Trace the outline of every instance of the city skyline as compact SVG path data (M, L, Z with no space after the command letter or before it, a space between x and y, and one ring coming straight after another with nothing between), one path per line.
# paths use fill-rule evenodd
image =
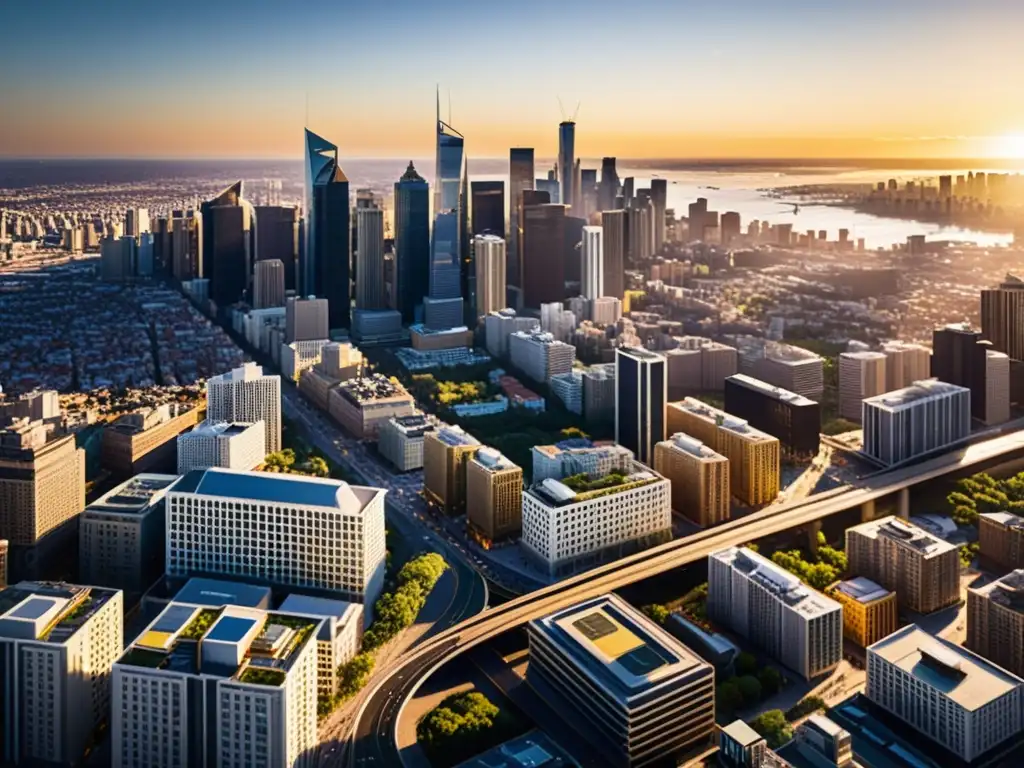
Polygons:
M117 1L99 16L65 0L12 9L12 25L28 30L0 51L0 67L21 75L0 86L0 98L11 107L0 131L0 156L16 157L280 158L300 154L298 131L305 126L334 140L345 157L427 156L433 139L429 129L436 82L444 84L442 113L451 94L451 121L471 137L474 157L504 157L511 146L535 146L542 157L557 154L557 123L578 111L577 157L829 157L1024 157L1024 108L1015 97L1013 72L1024 71L1024 55L1012 36L1024 10L988 0L966 9L949 2L860 3L853 7L815 8L803 0L788 0L765 7L743 0L698 9L657 2L619 15L608 2L520 3L514 7L428 2L342 9L312 0L306 13L283 13L265 0L250 3L244 28L224 3L205 3L185 39L154 23L144 10ZM443 30L460 43L461 57L419 52ZM558 49L567 62L590 61L584 77L577 66L558 66L541 30L563 30ZM119 46L95 46L88 30L118 34ZM47 57L40 58L36 28L47 30ZM963 58L956 41L985 40ZM42 16L57 12L64 22L52 30ZM201 6L189 0L179 10L185 16ZM336 29L336 45L316 44ZM306 21L313 12L318 23L311 33ZM385 50L413 52L402 56L384 55Z

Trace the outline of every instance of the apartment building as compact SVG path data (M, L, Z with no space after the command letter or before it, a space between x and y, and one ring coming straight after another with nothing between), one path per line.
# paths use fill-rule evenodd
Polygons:
M211 421L234 423L251 423L262 421L265 429L265 455L281 451L281 381L278 375L264 375L261 367L254 363L247 363L231 372L212 377L207 383L207 419Z
M471 530L485 542L490 543L518 535L522 526L522 507L523 473L521 468L494 449L482 447L466 463L466 487L468 524Z
M672 508L704 528L729 520L731 498L728 459L697 440L684 433L676 433L668 440L655 445L654 469L671 482Z
M466 467L469 461L482 446L477 440L459 427L444 425L440 425L437 429L424 435L424 491L433 501L441 506L447 514L456 515L462 514L466 507Z
M898 607L895 593L864 577L856 577L848 580L837 582L827 588L825 594L843 606L843 624L844 636L863 649L894 632L898 626Z
M265 427L263 422L240 423L215 422L206 420L191 431L177 437L177 473L182 476L190 471L217 467L226 469L251 470L262 464L265 458Z
M1008 512L980 513L978 520L980 555L982 559L995 566L1005 569L1016 569L1024 567L1024 518Z
M422 468L424 464L424 449L425 435L434 430L434 426L422 412L409 415L392 417L380 425L378 433L378 451L400 471L405 472Z
M568 372L572 369L575 358L575 347L558 340L551 333L518 331L511 334L508 341L509 357L511 364L532 380L543 383L548 381L553 376Z

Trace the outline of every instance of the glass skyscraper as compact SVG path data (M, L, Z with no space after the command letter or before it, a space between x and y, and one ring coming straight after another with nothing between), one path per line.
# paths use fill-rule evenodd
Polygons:
M243 196L241 180L225 189L216 197L201 204L204 263L204 276L209 279L209 297L222 309L241 300L248 286L253 260L253 244L252 239L254 215L253 207Z
M301 262L302 294L328 298L329 326L333 329L350 327L350 226L349 183L338 162L338 147L307 129L305 135L304 235Z
M575 138L575 122L567 120L559 124L558 180L560 184L561 194L560 202L567 205L573 205L575 201L574 177L575 169L575 154L574 150Z
M621 347L616 350L616 398L615 437L617 443L630 449L641 463L652 466L654 446L665 439L666 431L667 367L666 359L662 355L637 347Z
M395 212L395 265L396 285L394 289L396 309L401 312L404 324L422 321L422 310L423 288L430 282L430 252L429 189L428 184L416 171L411 161L407 170L394 186Z

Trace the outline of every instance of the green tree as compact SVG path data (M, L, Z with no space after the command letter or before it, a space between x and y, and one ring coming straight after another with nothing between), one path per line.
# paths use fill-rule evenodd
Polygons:
M341 666L338 671L340 681L339 694L342 698L349 698L361 689L365 684L374 667L375 661L374 657L371 653L363 651Z
M730 716L738 710L743 707L744 701L743 696L735 680L727 680L717 685L716 690L716 709L727 716Z
M758 673L758 679L762 688L762 692L765 697L770 697L777 693L781 687L783 679L781 674L777 668L770 666L766 666Z
M308 467L310 472L313 476L325 478L330 475L330 470L325 458L318 456L311 456L308 461Z
M736 657L734 663L734 668L737 675L742 676L751 675L755 673L757 669L757 661L755 656L748 652L740 652Z
M745 675L736 679L736 683L742 697L745 707L752 707L761 701L762 695L762 687L758 679L751 675Z
M665 624L670 614L669 610L664 605L658 604L651 604L642 607L643 613L653 621L661 625Z
M750 724L752 728L766 739L769 748L776 749L791 740L793 733L792 728L781 710L773 709L758 715Z
M823 699L815 695L811 695L804 698L795 705L785 712L786 719L793 721L825 708L825 703Z

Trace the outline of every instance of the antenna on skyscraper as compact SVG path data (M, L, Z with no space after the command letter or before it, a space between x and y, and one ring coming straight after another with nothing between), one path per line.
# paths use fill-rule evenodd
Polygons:
M576 123L575 122L581 105L581 101L578 101L577 105L574 112L572 116L572 122Z
M562 102L560 97L561 96L557 97L563 122L566 121L566 113Z

